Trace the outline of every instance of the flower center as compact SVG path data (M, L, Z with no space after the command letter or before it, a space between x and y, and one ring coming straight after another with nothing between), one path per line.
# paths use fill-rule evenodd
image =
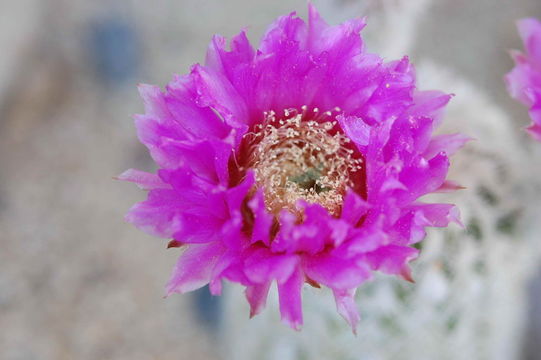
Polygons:
M338 129L336 121L328 121L332 113L328 112L319 114L316 108L307 120L307 112L304 106L302 114L295 110L285 110L283 118L278 118L274 112L265 113L264 122L256 126L253 132L246 134L245 138L249 143L249 154L246 166L255 169L256 185L264 189L266 206L271 213L278 214L283 208L299 215L296 202L301 199L311 203L317 203L323 206L333 215L339 215L346 189L353 186L350 175L362 169L362 160L350 144L350 140Z

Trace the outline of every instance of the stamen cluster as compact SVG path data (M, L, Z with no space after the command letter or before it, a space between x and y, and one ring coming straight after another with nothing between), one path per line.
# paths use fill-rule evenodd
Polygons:
M312 110L312 116L307 118L306 106L300 114L296 109L284 110L284 118L278 118L273 111L265 112L265 121L255 126L255 132L248 133L244 136L250 144L251 154L247 165L255 170L256 186L264 189L267 210L276 215L283 209L299 214L296 203L300 199L310 203L317 203L323 206L333 215L339 215L346 189L353 186L350 174L362 170L362 159L349 145L352 141L339 130L336 121L328 121L333 113L327 112L320 114L317 108Z

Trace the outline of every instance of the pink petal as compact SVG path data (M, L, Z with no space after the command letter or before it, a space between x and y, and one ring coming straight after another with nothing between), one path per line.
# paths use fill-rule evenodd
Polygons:
M360 318L355 301L354 296L357 289L351 289L347 290L333 290L333 292L335 299L338 313L346 320L351 327L354 334L356 334L356 328Z
M250 318L260 313L265 307L269 289L271 284L271 282L261 284L246 286L246 297L250 305Z
M140 188L145 190L158 189L158 188L165 189L171 189L170 185L166 184L155 174L150 173L142 171L135 169L129 169L124 172L115 178L118 180L132 182L136 184Z
M304 209L305 218L303 224L296 224L297 217L284 209L280 215L280 230L273 241L271 247L274 252L286 252L290 253L301 252L312 254L322 251L328 243L335 242L338 240L332 238L333 235L339 237L343 233L342 229L334 234L332 230L332 225L341 227L345 224L332 224L332 220L327 210L318 204L309 204L299 200L298 207Z
M198 95L195 82L192 76L186 75L184 76L175 76L174 80L167 86L167 94L164 95L164 101L172 117L190 139L198 140L203 139L223 139L230 133L230 127L209 107L205 106L201 106L196 102Z
M192 169L185 165L182 165L174 169L162 169L158 170L158 175L161 180L171 186L177 193L177 194L191 203L190 205L196 205L201 202L204 202L206 198L206 194L212 193L216 188L216 183L212 180L205 177L202 177L195 173Z
M371 131L371 127L367 124L359 117L340 115L336 118L345 134L358 145L364 146L368 144Z
M169 122L173 119L165 103L164 97L159 87L152 85L143 84L139 84L138 89L141 96L143 100L146 114L151 117L157 119Z
M541 65L541 22L533 18L527 18L521 20L517 23L520 35L522 39L526 49L530 57L540 65Z
M134 118L138 136L141 142L148 148L153 159L161 168L176 168L179 164L179 160L176 156L163 149L162 146L164 139L185 139L181 132L171 126L161 123L155 119L146 115L135 115Z
M182 225L178 231L174 232L173 236L175 240L188 244L209 243L220 239L221 235L220 233L224 224L224 220L206 215L183 213L182 216Z
M365 260L374 270L378 270L388 274L393 274L402 276L407 280L411 280L410 272L407 263L417 257L419 251L412 247L392 245L387 245L365 255Z
M230 81L234 81L234 75L233 71L240 65L244 64L253 60L255 53L246 35L246 31L243 30L231 39L231 51L226 51L226 39L220 36L215 35L212 40L207 51L205 65L216 71L226 74Z
M465 188L456 182L448 180L447 180L443 182L443 183L435 192L443 193L452 192L458 190L465 189Z
M270 232L274 217L268 213L266 209L264 199L263 190L259 189L254 196L249 202L249 206L252 211L254 215L254 223L252 231L252 237L251 242L255 243L259 241L263 242L265 245L270 246Z
M536 140L541 141L541 40L541 22L532 18L527 19L523 19L518 22L518 28L526 49L526 54L515 52L511 53L516 65L505 77L505 80L508 91L512 97L529 107L529 113L533 123L527 130Z
M459 210L455 205L449 204L433 203L435 204L420 204L410 207L417 211L420 211L423 215L424 220L427 221L423 225L427 226L438 227L447 227L451 221L462 227L463 225L460 219L460 214Z
M287 42L296 42L303 48L305 44L307 31L306 25L303 20L296 17L296 13L294 11L288 15L280 17L271 24L262 39L260 45L259 50L263 53L271 53L279 52Z
M399 201L406 202L410 202L423 195L435 191L442 186L448 171L449 165L449 159L445 154L440 153L428 161L424 160L424 158L419 158L407 168L400 173L400 182L404 184L408 189L408 193L401 197Z
M302 306L301 291L304 280L304 276L299 268L297 268L286 282L282 284L278 284L279 300L281 316L283 322L295 330L300 330L303 323L302 314Z
M224 252L223 246L216 241L215 243L200 245L190 245L180 257L176 265L170 280L166 288L166 297L173 293L184 293L198 289L209 283L212 269L217 262L219 258Z
M166 139L161 143L162 149L176 158L178 165L175 167L185 166L190 168L195 174L212 182L227 185L229 178L228 170L227 168L229 159L231 155L232 146L223 141L216 140L190 141L181 141Z
M292 275L298 265L299 260L297 255L275 255L266 248L260 248L252 251L251 254L246 257L244 269L246 275L250 281L259 284L274 280L281 284L288 280Z
M192 75L194 78L199 96L197 101L200 106L208 106L216 110L224 119L228 125L238 128L245 124L249 123L246 104L238 92L227 78L222 74L209 68L203 67L199 65L195 65L192 70Z
M343 245L334 250L334 255L346 258L351 258L357 255L376 249L382 245L388 243L388 234L380 229L379 226L366 226L352 230L350 235L350 240L345 242Z
M216 263L214 267L212 268L209 285L209 289L212 295L220 295L222 291L222 278L225 272L237 261L238 261L237 256L234 252L226 251L219 259Z
M241 183L235 187L228 189L226 195L227 203L229 210L230 214L236 212L240 213L242 209L243 203L247 196L255 181L255 177L254 173L250 169L247 173L245 177Z
M536 123L534 123L527 128L528 133L536 140L539 141L541 141L541 125L539 125ZM541 118L539 122L540 124L541 122Z
M371 277L370 271L362 263L358 263L353 259L340 258L329 254L323 254L315 256L306 256L304 262L304 269L307 276L317 282L336 290L343 290L355 288Z
M157 189L149 191L148 199L132 206L126 215L125 220L133 224L139 229L151 235L164 238L172 238L175 232L182 228L182 221L179 208L183 203L182 199L173 190Z
M441 152L445 152L448 157L452 155L466 144L467 142L472 140L472 138L462 134L458 133L456 134L442 135L436 136L430 141L429 145L424 154L425 158L430 159L436 155Z
M419 91L414 94L414 105L407 110L407 115L417 117L429 117L433 119L437 125L439 124L444 107L449 103L453 95L446 94L442 92L433 90L429 91Z
M387 120L395 118L402 114L411 104L413 90L415 86L415 75L413 67L409 62L409 58L405 57L403 59L385 64L385 75L371 96L360 109L360 116L366 121L372 121L376 123L382 123ZM388 106L389 103L393 103L392 107Z
M309 32L308 36L309 40L308 46L315 55L325 51L332 52L340 49L343 57L347 57L360 52L362 48L362 40L359 35L360 31L367 25L364 19L353 19L336 26L329 26L321 17L313 3L308 3L309 27Z
M246 246L248 241L242 231L243 222L242 217L239 210L236 212L231 214L231 218L225 223L220 232L219 235L223 244L227 246L231 250L238 253Z

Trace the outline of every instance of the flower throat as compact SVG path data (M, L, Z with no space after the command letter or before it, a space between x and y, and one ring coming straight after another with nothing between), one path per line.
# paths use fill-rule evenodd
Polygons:
M256 186L264 188L266 208L276 215L283 209L299 214L296 204L297 200L304 200L309 203L317 203L324 207L333 215L339 215L346 189L354 186L349 175L362 169L362 159L355 156L355 152L349 145L351 140L335 129L337 125L336 121L329 121L324 117L331 117L331 111L319 114L317 108L313 109L313 114L308 118L305 106L301 114L296 110L284 110L284 118L278 118L274 112L266 112L264 122L255 126L254 131L244 135L249 142L250 153L246 166L255 170Z

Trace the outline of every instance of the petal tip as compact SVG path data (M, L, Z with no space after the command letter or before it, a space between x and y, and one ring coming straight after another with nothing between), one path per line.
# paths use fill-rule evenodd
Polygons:
M410 268L406 266L401 270L400 275L403 279L409 282L414 284L415 282L415 281L412 276L411 270Z
M283 318L282 320L282 324L283 323L291 328L296 331L299 332L302 330L302 322L290 320L290 319Z
M183 244L182 242L172 239L174 240L169 241L167 245L167 249L172 248L178 248L182 246Z

